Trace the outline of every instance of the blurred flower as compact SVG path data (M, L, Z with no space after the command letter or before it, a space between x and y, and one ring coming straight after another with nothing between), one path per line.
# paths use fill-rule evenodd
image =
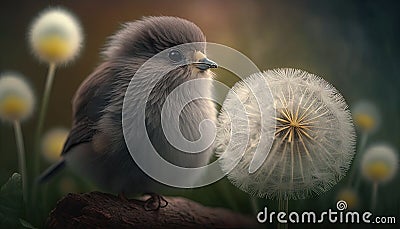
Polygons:
M35 55L38 56L40 60L50 63L67 63L77 56L82 45L83 38L81 28L76 18L67 11L59 8L53 8L43 12L34 22L31 27L30 34L30 43Z
M361 166L363 176L369 180L373 182L379 182L377 183L389 181L396 173L398 166L398 157L396 152L391 146L384 144L376 144L369 147L364 154L362 159Z
M367 133L371 133L375 131L379 128L381 121L381 116L379 111L375 105L367 101L357 102L352 110L353 118L357 128L358 128L362 131Z
M51 163L58 161L60 159L60 155L62 151L65 142L68 136L69 132L67 129L63 128L56 128L49 131L45 134L43 139L42 142L42 152L44 157Z
M27 118L32 114L34 109L35 101L34 95L30 87L24 79L17 73L9 72L10 73L5 73L0 76L0 118L4 120L12 122L15 121L21 121Z
M32 24L29 33L29 39L31 47L34 53L40 60L48 63L49 67L46 79L45 89L44 89L37 125L35 137L35 150L33 160L33 176L37 176L39 174L40 162L40 153L38 150L40 148L42 133L52 86L55 75L56 66L60 64L65 64L74 59L79 53L83 40L82 30L76 18L66 10L58 8L51 8L39 15L37 19ZM35 195L37 192L37 186L34 184L32 189L34 202L36 199Z
M337 196L337 201L342 200L343 200L346 202L349 209L356 209L358 206L359 199L358 195L356 191L352 189L345 188L345 189L340 190L340 191Z
M319 194L329 189L343 177L348 169L354 156L355 132L350 113L342 96L334 87L318 76L297 69L276 69L254 74L235 85L227 96L218 119L217 132L217 152L220 157L220 163L223 171L228 173L228 178L241 189L251 194L261 197L284 199L303 199L315 194ZM249 138L247 143L247 135L242 134L241 140L247 147L243 155L226 150L228 144L236 145L230 141L230 137L238 134L231 131L235 124L235 115L225 113L232 107L237 105L230 102L234 96L238 96L246 111L249 124ZM261 118L265 119L276 120L276 126L273 126L275 136L271 150L266 149L264 153L269 153L261 168L250 174L248 169L260 140L261 129L268 128L260 124L265 123ZM264 80L268 83L272 93L273 101L263 101L268 105L260 106L252 93L260 93L266 90ZM236 167L231 171L232 163L236 158L241 158ZM270 112L272 105L276 110L276 115Z
M33 112L35 101L34 95L30 87L24 79L19 74L11 72L1 74L0 79L0 119L11 122L13 123L16 143L18 151L18 165L22 180L23 200L26 204L28 195L27 182L27 176L25 154L25 150L22 132L20 122L30 116Z

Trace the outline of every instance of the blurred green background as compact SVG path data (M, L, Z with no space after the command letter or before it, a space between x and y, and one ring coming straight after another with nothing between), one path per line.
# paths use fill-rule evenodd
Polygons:
M98 0L76 1L4 1L0 3L0 72L11 70L20 72L27 77L35 90L37 96L41 97L47 71L47 66L38 62L32 55L28 44L27 33L32 20L43 10L51 6L62 6L73 12L79 19L84 30L85 40L82 53L73 63L57 69L44 130L59 126L69 128L71 121L71 100L79 85L101 60L98 54L108 36L114 33L123 22L139 19L143 16L156 15L169 15L183 17L197 24L206 35L208 41L227 45L245 54L262 70L283 67L299 68L321 76L334 85L343 95L350 107L361 100L368 100L377 106L382 116L382 124L378 131L369 137L368 144L385 141L400 150L400 118L399 105L400 71L398 66L400 62L400 5L395 1L216 1L205 0L197 1L114 1ZM210 206L220 206L253 215L248 195L236 188L227 181L222 181L201 189L181 191L181 194ZM65 171L50 182L46 196L46 206L43 210L43 218L60 198L68 192L86 192L95 188L83 181L69 171ZM17 171L17 154L12 126L6 123L0 123L0 184L4 183L13 172ZM395 179L381 186L378 193L378 205L373 215L400 216L400 177L397 172ZM310 200L298 201L289 201L289 210L326 210L330 208L336 209L336 196L339 190L346 186L347 177L330 191ZM22 124L29 161L37 115L37 111L33 117ZM360 198L359 209L369 209L372 184L363 180L357 190ZM277 201L259 199L259 207L267 206L276 209ZM232 84L233 80L218 78L222 81ZM50 165L43 161L42 170Z

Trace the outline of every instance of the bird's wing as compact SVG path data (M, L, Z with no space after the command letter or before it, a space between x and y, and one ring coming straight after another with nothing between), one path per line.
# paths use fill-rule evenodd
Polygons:
M61 155L65 155L71 148L79 144L91 141L93 136L95 132L95 130L91 128L89 122L82 122L77 125L74 125L71 130L66 141L64 145L63 150Z
M65 159L63 158L56 163L51 166L43 172L42 172L38 178L36 178L36 182L39 183L43 183L47 181L59 171L65 167Z
M64 155L73 147L81 143L90 142L96 131L94 127L101 117L104 110L110 100L109 96L111 89L111 84L113 77L112 69L109 63L105 62L96 68L96 69L81 85L75 94L73 102L73 125L66 142L63 148L62 155Z

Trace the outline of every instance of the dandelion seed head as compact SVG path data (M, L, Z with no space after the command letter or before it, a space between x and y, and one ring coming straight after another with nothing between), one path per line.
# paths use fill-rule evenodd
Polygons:
M63 128L54 128L46 133L43 138L42 143L42 153L44 157L48 162L52 163L57 162L60 158L61 153L65 142L68 136L69 132L67 129Z
M225 102L219 115L217 128L216 151L219 157L222 170L228 173L229 180L241 189L253 195L260 197L287 199L302 199L327 191L343 177L348 169L354 154L355 132L350 113L342 95L331 85L321 78L301 70L291 69L275 69L252 75L235 85L232 89L244 105L249 124L249 141L243 156L235 168L229 172L233 162L240 156L226 149L232 135L241 133L231 133L232 125L236 125L225 111L233 105ZM261 128L270 128L261 124L270 123L274 131L274 135L272 147L266 159L257 171L250 174L248 169L259 141ZM272 97L267 106L259 107L251 91L255 93L265 90L263 81L267 82L272 93ZM229 101L232 93L227 96L225 101ZM242 139L241 144L246 144L247 139ZM269 121L261 120L261 113L263 118ZM264 153L268 153L267 148Z
M380 113L378 109L373 103L366 101L362 101L355 104L355 105L352 110L352 111L354 122L356 126L360 131L368 133L372 133L376 131L379 127L381 122L381 117Z
M78 55L82 45L83 39L82 30L76 18L72 14L65 10L60 8L52 8L41 13L38 17L32 24L29 36L30 36L30 43L34 53L40 60L49 63L64 64L72 60Z
M369 180L373 182L386 182L392 179L396 173L398 166L399 161L398 160L398 156L396 150L390 146L382 143L380 144L376 144L369 147L363 155L361 164L361 168L363 176Z
M34 94L27 82L24 80L20 74L13 72L3 73L0 77L0 118L5 121L22 121L28 118L33 113L35 102Z

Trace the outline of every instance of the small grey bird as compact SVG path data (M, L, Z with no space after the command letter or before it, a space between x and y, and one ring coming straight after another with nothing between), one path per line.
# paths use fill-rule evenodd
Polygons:
M89 179L103 189L111 192L128 194L150 192L158 192L162 185L148 177L134 162L126 146L122 130L122 108L124 96L130 81L138 69L150 58L162 51L181 44L196 42L205 42L205 37L201 30L193 23L177 17L147 17L140 20L124 24L122 29L110 38L103 52L104 61L95 70L81 85L77 91L73 100L73 119L72 128L63 149L60 162L52 166L39 177L39 181L45 181L66 165L70 167L80 175ZM151 92L146 108L146 124L148 135L158 153L167 160L174 164L185 167L199 167L207 164L212 154L211 147L198 154L189 154L182 152L170 145L163 133L160 120L161 110L166 98L173 89L186 81L199 78L211 78L213 73L207 69L218 67L214 62L205 57L205 45L196 43L188 50L171 49L164 60L166 64L175 65L184 59L193 63L178 67L170 72L159 81ZM194 141L199 138L199 125L202 120L207 119L215 120L217 112L212 101L200 99L193 101L187 105L180 115L180 125L182 133L188 140ZM202 89L212 91L211 85ZM138 96L142 95L139 90Z

